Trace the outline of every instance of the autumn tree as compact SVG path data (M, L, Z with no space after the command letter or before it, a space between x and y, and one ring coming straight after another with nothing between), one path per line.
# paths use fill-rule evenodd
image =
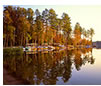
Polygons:
M8 10L4 10L3 20L4 26L3 34L4 42L4 46L12 46L14 43L15 36L14 35L15 27L13 26L12 25L13 22L11 18L10 17L10 12L9 14Z
M94 34L94 29L92 28L90 28L90 32L91 40L92 43L92 38L95 33Z
M72 30L71 26L70 17L67 15L69 14L63 13L62 17L63 23L63 28L64 34L66 38L66 43L67 45L70 38L70 35Z
M48 33L47 34L49 23L49 11L50 10L46 9L42 12L42 19L44 26L44 31L46 34L46 35L45 39L48 40ZM49 43L48 41L46 42ZM45 40L44 41L45 43Z
M57 31L57 25L58 25L57 21L57 17L56 12L52 9L50 9L49 12L49 21L50 27L56 31ZM54 39L53 42L54 44ZM53 34L54 34L54 33L53 32ZM52 37L52 39L53 39L53 38Z
M54 44L55 42L60 44L69 45L73 45L82 44L86 43L87 46L87 42L90 46L92 39L92 38L94 34L94 31L91 27L90 30L85 30L83 27L83 30L79 23L76 23L76 24L73 31L72 32L71 21L71 20L68 14L63 12L62 17L59 18L54 9L46 9L42 11L42 14L37 8L34 12L31 8L26 9L21 7L11 6L5 6L3 12L3 43L4 47L15 46L26 46L26 43L37 43L38 45L42 45L44 43L50 44ZM83 38L81 36L82 34ZM72 33L73 32L73 35ZM82 43L83 42L85 43Z
M36 16L35 22L36 26L36 30L37 38L37 43L39 44L43 44L39 42L42 42L40 41L42 36L41 37L43 30L43 26L42 17L38 9L37 8L35 12Z
M76 23L76 24L74 28L74 35L76 43L76 45L80 44L81 39L81 35L82 29L79 23Z
M34 39L33 35L35 30L33 29L35 29L34 26L34 11L30 8L28 8L27 13L27 18L30 24L30 30L28 34L28 36L30 39L31 44L33 42L35 41L33 41Z

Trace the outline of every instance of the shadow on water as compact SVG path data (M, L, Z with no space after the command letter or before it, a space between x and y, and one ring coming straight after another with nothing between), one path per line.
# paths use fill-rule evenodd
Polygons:
M77 71L79 71L81 67L87 63L94 64L95 60L92 55L92 49L80 49L76 50L69 50L57 51L43 52L39 52L35 54L26 54L26 51L23 55L15 56L4 57L3 61L4 65L4 66L8 71L11 74L15 75L17 77L22 78L20 79L27 81L28 83L26 84L38 84L36 85L43 84L48 85L57 84L57 81L59 81L58 77L62 77L61 78L64 83L67 83L72 76L72 69L73 69L72 65L74 65Z

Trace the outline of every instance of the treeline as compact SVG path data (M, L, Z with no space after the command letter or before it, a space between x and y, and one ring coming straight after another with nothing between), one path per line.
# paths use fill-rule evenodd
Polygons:
M5 6L3 12L3 43L4 47L13 46L25 46L27 42L28 43L38 43L36 44L41 45L45 43L52 45L55 43L58 43L66 45L73 45L82 44L84 45L91 44L93 33L94 35L94 30L91 28L89 28L91 29L86 31L85 29L81 27L79 23L76 23L76 24L73 31L73 28L71 26L71 21L69 15L67 13L63 13L61 17L62 18L59 18L54 9L46 9L42 11L42 13L37 9L36 8L35 12L30 8L27 9L19 7L9 6ZM82 36L84 37L81 37Z

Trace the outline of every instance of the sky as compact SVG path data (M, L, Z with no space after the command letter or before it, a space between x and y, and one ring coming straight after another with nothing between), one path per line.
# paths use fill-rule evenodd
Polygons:
M101 41L101 5L15 5L18 6L23 7L27 9L30 8L32 8L35 12L36 8L37 10L38 8L41 13L46 7L48 9L53 8L60 19L60 16L61 18L63 12L67 13L71 19L71 23L72 23L71 25L73 29L75 25L78 21L80 23L81 27L84 27L82 28L88 29L93 28L95 32L95 35L93 37L93 41Z

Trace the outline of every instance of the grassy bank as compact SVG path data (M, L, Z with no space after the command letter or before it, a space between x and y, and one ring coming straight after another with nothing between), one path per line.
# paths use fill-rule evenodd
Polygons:
M19 55L23 54L23 49L18 47L14 48L10 48L12 47L8 48L3 48L3 56L8 56L15 55Z

